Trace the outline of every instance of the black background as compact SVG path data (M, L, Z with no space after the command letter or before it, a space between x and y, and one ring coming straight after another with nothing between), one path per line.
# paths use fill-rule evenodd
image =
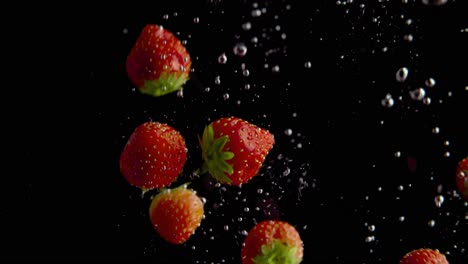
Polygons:
M466 58L466 4L452 0L444 6L424 6L420 2L360 1L339 5L334 1L295 2L291 1L257 1L258 7L247 1L214 1L180 1L102 5L38 6L47 12L33 12L36 6L28 6L32 16L23 12L21 17L30 23L27 27L7 28L8 44L20 52L6 52L13 82L8 86L4 112L4 182L1 186L1 258L23 260L135 260L150 259L157 263L239 263L242 234L262 219L282 219L296 226L305 244L304 263L396 263L407 251L421 247L434 247L444 252L451 263L463 263L468 261L466 204L455 192L455 170L457 162L466 156L467 75ZM149 119L169 123L186 137L189 159L176 184L192 180L192 187L206 199L205 218L193 238L183 245L169 245L160 239L150 225L147 212L152 192L142 196L139 190L129 185L119 173L118 158L126 140L137 125ZM268 129L275 135L276 143L258 177L241 187L217 186L209 176L193 177L192 173L201 163L197 136L210 121L225 115L236 115ZM163 25L185 41L192 58L193 72L182 97L172 94L157 98L146 96L134 90L125 72L125 59L141 29L147 22ZM407 91L422 86L430 76L436 80L436 86L426 88L426 95L432 99L430 106L411 99ZM249 48L245 57L233 55L234 44L244 42ZM408 79L402 83L395 81L395 73L401 66L409 69ZM392 94L396 104L390 108L382 107L381 101L387 93ZM441 208L435 207L434 198L438 193L446 198ZM258 8L267 10L258 17L253 17L251 11ZM228 56L227 64L217 63L221 52ZM404 34L413 34L413 42L404 41ZM409 169L408 161L416 161L416 170ZM242 62L249 71L249 77L242 74ZM249 31L241 27L247 21L253 26ZM375 241L366 242L367 236L375 236ZM427 226L430 219L435 221L435 227ZM256 46L251 40L252 36L259 38ZM292 129L292 135L285 135L285 129ZM218 75L222 83L214 84ZM279 72L271 70L278 64ZM304 67L309 60L312 68ZM431 132L437 126L440 133Z

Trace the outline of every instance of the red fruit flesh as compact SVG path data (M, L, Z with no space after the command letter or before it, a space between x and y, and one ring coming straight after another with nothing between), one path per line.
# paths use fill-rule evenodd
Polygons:
M293 264L297 264L301 262L303 258L303 243L297 230L287 222L281 221L266 220L258 223L250 230L244 242L241 252L242 264L271 264L276 263Z
M233 185L240 185L247 182L257 174L262 166L267 155L272 148L275 142L273 134L268 131L246 121L236 117L223 117L211 123L205 130L201 141L204 163L202 170L206 170L219 181Z
M422 249L419 249L413 250L409 252L400 260L400 264L448 264L448 262L444 254L443 254L436 249L420 248Z
M181 134L169 125L157 122L147 122L138 126L134 131L127 142L120 156L120 169L122 174L130 184L143 189L150 189L166 187L176 180L182 170L187 158L187 150L184 139Z
M175 244L181 244L188 240L200 224L202 220L204 212L202 200L198 197L194 191L186 188L186 184L177 188L164 190L154 198L149 209L150 219L157 233L164 239L170 243Z
M456 180L457 188L464 198L464 199L468 201L468 157L460 161L457 166L456 176Z
M191 59L185 47L174 34L160 26L152 24L149 24L144 27L129 54L126 63L126 69L129 77L132 82L142 93L154 96L160 96L181 89L183 84L189 79L189 73L191 69Z

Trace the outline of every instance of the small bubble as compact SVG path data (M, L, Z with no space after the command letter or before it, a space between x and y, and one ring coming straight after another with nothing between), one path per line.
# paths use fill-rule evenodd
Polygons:
M440 208L442 205L444 201L444 197L441 195L437 195L434 199L434 201L436 205L436 207Z
M303 148L302 147L302 143L297 143L296 147L299 149Z
M227 231L229 230L229 226L228 225L224 225L224 230Z
M215 79L215 84L219 85L221 83L220 76L216 76Z
M262 12L260 9L255 9L251 11L251 16L253 17L257 17L261 16Z
M430 227L434 227L435 225L435 220L431 220L429 221L428 222L428 226Z
M252 25L251 24L250 22L245 22L247 23L242 24L242 29L246 31L250 30Z
M447 146L451 145L450 144L450 142L448 141L444 141L444 145Z
M247 48L245 44L243 43L238 43L234 46L233 50L234 54L241 57L245 56L247 52Z
M414 41L413 40L413 35L411 34L405 34L407 35L403 35L405 36L403 37L405 41L410 42Z
M450 151L449 153L448 151L444 153L444 157L448 158L449 156L450 158Z
M263 188L262 190L261 188L257 190L258 195L259 194L262 194L263 192Z
M411 25L413 22L413 20L411 19L407 19L405 22L406 25Z
M250 88L250 84L245 84L244 87L245 90L249 90Z
M394 153L394 156L398 158L401 157L401 153L402 152L398 151Z
M218 63L222 64L226 64L227 62L227 57L225 53L223 53L219 55L218 58Z
M247 77L251 74L250 73L248 69L244 69L242 72L243 76Z
M241 233L242 235L247 236L248 234L249 233L245 230L242 230Z
M435 127L432 129L432 133L437 134L441 133L440 132L440 128L439 127Z
M123 28L122 32L123 34L127 34L128 33L128 29L127 28Z
M183 89L179 89L177 92L177 97L182 98L183 98Z
M429 78L425 81L425 85L428 87L434 87L436 83L435 79L431 78Z
M306 61L304 64L304 67L309 69L310 68L312 67L312 63L310 61Z
M399 218L398 216L398 221L402 222L406 219L405 218L404 216L400 216Z
M284 131L285 135L290 136L291 136L293 132L292 129L288 129L290 128L287 129Z
M369 243L375 241L375 236L368 236L365 238L365 242Z
M204 91L207 92L211 91L210 90L210 87L205 87Z
M245 207L244 210L244 212L249 212L250 209L247 207Z
M393 106L394 104L394 100L390 94L387 94L381 101L381 105L387 108L389 108Z
M276 72L274 73L280 72L280 67L277 65L276 65L272 67L272 72Z
M371 232L375 231L375 226L373 225L369 225L368 228L369 231Z
M223 98L224 100L228 100L229 99L229 95L230 94L227 93L223 94Z
M409 92L410 93L410 97L414 100L418 100L419 101L423 100L424 96L425 96L425 92L424 88L420 87L420 88L415 89Z
M404 189L405 188L401 185L399 185L398 188L399 191L403 191Z
M398 69L395 76L397 81L400 82L404 82L407 78L409 72L407 68L405 67L401 67L403 68Z
M283 171L283 176L288 176L290 174L290 170L291 169L287 168Z
M423 103L426 105L430 105L431 103L431 98L430 97L426 97L423 99Z
M252 43L258 43L258 38L256 37L252 37L251 40Z
M168 14L164 14L163 17L164 20L168 20L169 16Z
M238 222L242 222L243 220L243 218L242 217L238 217L237 221L238 219Z

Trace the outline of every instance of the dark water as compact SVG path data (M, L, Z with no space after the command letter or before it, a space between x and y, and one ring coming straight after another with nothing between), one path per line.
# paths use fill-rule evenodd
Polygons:
M455 184L455 165L468 154L466 119L468 98L466 57L467 35L466 4L462 1L450 1L440 6L429 6L417 1L316 1L305 4L292 1L213 1L119 4L103 7L77 6L75 15L67 17L72 8L63 8L56 23L69 28L68 33L48 23L35 29L43 51L40 62L52 54L59 58L54 70L40 75L44 88L21 94L20 107L30 112L15 119L14 141L18 142L10 153L16 160L11 184L2 185L2 258L24 259L149 260L159 263L240 263L240 248L246 233L256 222L266 219L283 219L296 227L304 241L304 263L397 263L406 252L421 247L437 248L446 255L450 263L468 262L467 202L460 197ZM204 221L185 245L173 246L160 239L149 223L148 209L151 193L142 196L141 191L128 185L119 172L118 163L120 152L135 127L148 120L169 123L185 136L189 158L178 183L192 181L192 186L206 200ZM211 120L228 115L236 115L273 132L276 142L258 176L240 188L220 185L207 176L195 177L191 174L202 163L197 137ZM125 59L141 29L147 23L159 24L175 33L185 44L192 57L193 72L181 95L175 93L156 98L136 92L125 72ZM409 71L405 81L396 79L397 70L404 67ZM248 47L244 57L234 53L237 43ZM227 57L226 63L218 62L222 53Z

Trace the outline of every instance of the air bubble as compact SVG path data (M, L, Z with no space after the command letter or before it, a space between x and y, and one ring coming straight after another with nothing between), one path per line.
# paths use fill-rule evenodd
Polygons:
M434 87L436 83L435 79L431 78L430 78L425 81L425 85L428 87Z
M420 101L423 100L424 96L425 96L425 92L424 88L420 87L420 88L415 89L409 92L410 93L410 97L414 100Z
M401 67L403 68L398 69L395 76L397 81L399 82L403 82L407 79L409 71L408 70L406 67Z
M304 64L304 67L309 69L310 68L312 67L312 63L310 61L306 61Z
M247 48L245 44L243 43L238 43L234 46L233 50L234 54L241 57L245 56L247 52Z
M284 131L285 135L290 136L291 136L293 132L292 129L288 129L290 128L287 129Z
M444 197L441 195L437 195L434 199L434 200L436 207L439 207L439 209L442 205L444 201Z
M219 55L218 59L218 63L222 64L226 64L227 62L227 57L225 53L223 53Z

